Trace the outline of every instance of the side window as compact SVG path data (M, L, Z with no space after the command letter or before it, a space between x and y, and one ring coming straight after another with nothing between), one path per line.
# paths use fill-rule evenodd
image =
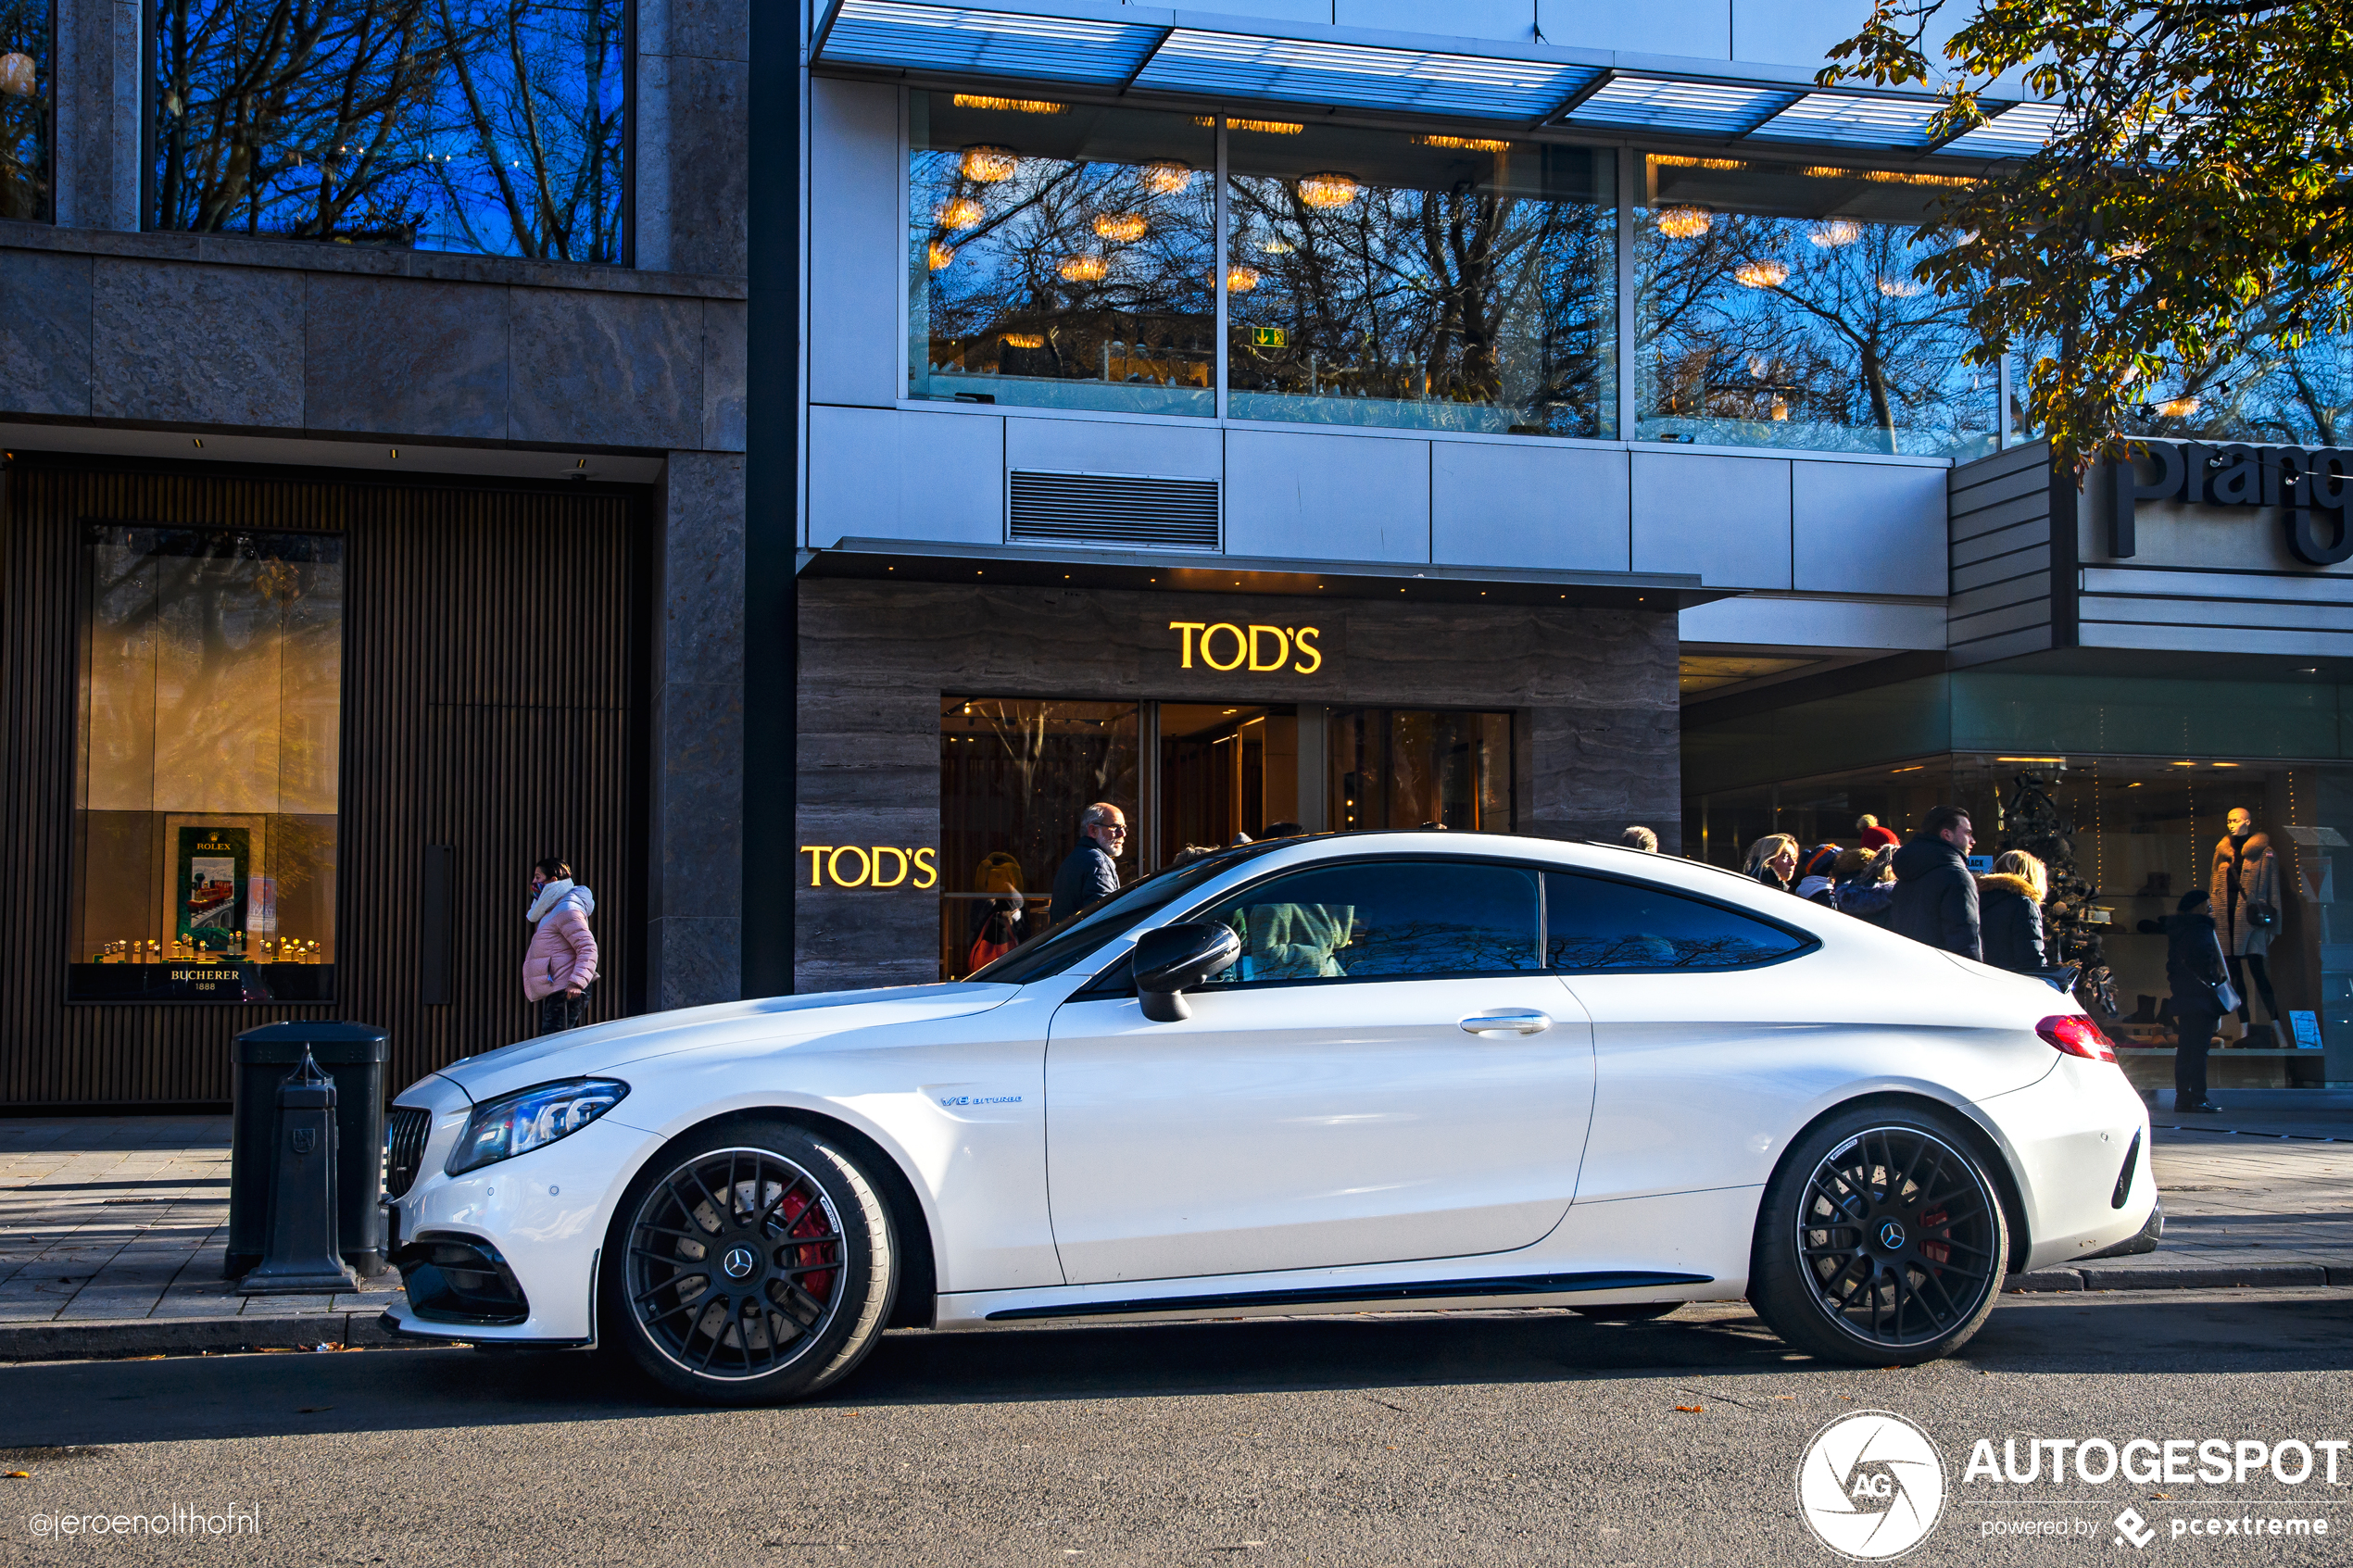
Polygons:
M1807 939L1742 913L1652 886L1550 871L1544 874L1547 967L1570 972L1713 971L1748 967L1783 958L1810 945Z
M1537 971L1541 966L1536 872L1517 868L1472 862L1400 861L1323 866L1260 884L1191 918L1225 922L1242 937L1242 957L1213 984L1235 985Z

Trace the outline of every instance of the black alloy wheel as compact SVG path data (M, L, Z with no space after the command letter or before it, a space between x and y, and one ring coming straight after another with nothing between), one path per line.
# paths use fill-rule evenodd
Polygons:
M887 1213L873 1184L844 1152L786 1123L737 1124L666 1148L639 1177L616 1214L607 1256L606 1313L639 1365L670 1388L705 1399L736 1404L803 1397L840 1378L872 1348L887 1318L898 1273Z
M1861 1364L1913 1364L1948 1354L1973 1335L1994 1307L2007 1263L2008 1229L1998 1196L1971 1139L1932 1113L1883 1110L1834 1117L1793 1146L1764 1197L1752 1267L1751 1301L1780 1336L1809 1353Z

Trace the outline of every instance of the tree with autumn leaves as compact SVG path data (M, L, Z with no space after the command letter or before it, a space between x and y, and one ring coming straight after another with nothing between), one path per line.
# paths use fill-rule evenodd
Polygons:
M2353 400L2340 334L2353 328L2353 11L2343 0L1986 0L1931 57L1931 27L1955 0L1878 0L1864 30L1834 48L1820 82L1937 83L1946 102L1931 135L1957 133L1986 119L1985 102L2019 83L2061 108L2054 135L2040 151L1946 198L1938 227L1958 240L1919 262L1915 274L1946 297L1967 299L1980 362L2025 352L2027 418L2051 439L2056 460L2081 470L2128 436L2191 429L2216 387L2227 397L2257 383L2293 404L2297 439L2343 440ZM2259 439L2265 433L2259 416L2242 420Z

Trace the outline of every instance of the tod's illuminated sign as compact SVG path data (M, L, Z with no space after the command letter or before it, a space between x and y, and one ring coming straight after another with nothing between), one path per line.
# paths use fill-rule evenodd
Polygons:
M1196 654L1204 667L1223 673L1245 669L1253 672L1290 671L1312 675L1321 669L1324 658L1317 645L1321 631L1314 626L1291 627L1260 624L1209 623L1171 621L1168 628L1180 633L1180 669L1194 669Z
M799 852L811 858L812 887L828 886L885 889L905 886L914 890L929 890L937 884L936 852L931 847L908 850L892 847L801 846Z

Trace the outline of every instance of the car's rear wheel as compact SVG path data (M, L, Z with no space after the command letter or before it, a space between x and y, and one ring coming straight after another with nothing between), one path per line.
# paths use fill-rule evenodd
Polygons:
M1686 1303L1680 1301L1601 1304L1571 1307L1571 1311L1586 1318L1599 1322L1639 1322L1655 1320L1670 1314Z
M887 1206L856 1158L839 1145L786 1122L741 1121L689 1135L664 1149L629 1186L609 1233L600 1287L604 1328L650 1376L676 1392L717 1403L757 1403L807 1397L845 1376L871 1350L887 1323L900 1269Z
M1832 1117L1796 1142L1765 1191L1753 1246L1750 1299L1763 1319L1783 1340L1812 1355L1856 1364L1916 1364L1949 1354L1973 1336L1995 1305L2009 1250L2007 1223L1993 1179L1972 1139L1945 1116L1902 1108L1869 1107Z

